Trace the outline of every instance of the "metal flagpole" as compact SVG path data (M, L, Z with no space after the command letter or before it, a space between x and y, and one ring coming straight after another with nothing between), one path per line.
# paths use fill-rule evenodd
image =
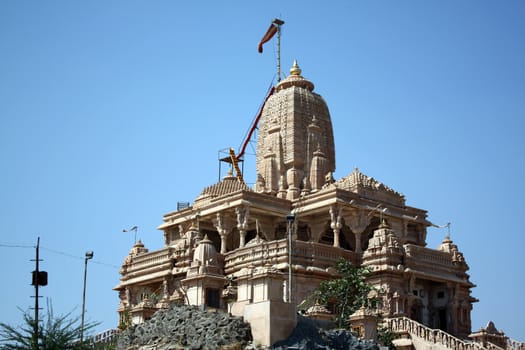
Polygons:
M281 80L281 71L280 50L280 45L281 31L281 27L285 22L280 19L275 18L272 23L274 23L277 27L277 81L280 82Z

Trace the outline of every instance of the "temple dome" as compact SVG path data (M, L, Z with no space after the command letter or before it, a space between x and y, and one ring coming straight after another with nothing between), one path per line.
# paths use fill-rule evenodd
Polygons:
M218 266L217 257L217 252L214 246L212 241L206 236L199 242L199 245L195 249L193 259L194 262L198 262L203 265Z
M290 75L276 86L276 92L266 100L259 124L259 131L256 156L256 163L257 177L256 191L273 194L282 198L293 199L298 198L302 191L316 191L321 189L324 184L326 174L335 171L335 153L332 123L327 105L321 96L313 92L314 84L302 76L298 63L294 62ZM323 155L321 160L318 155ZM318 158L313 161L314 156Z
M149 251L144 245L140 239L139 239L130 250L129 256L135 256L146 253Z
M203 189L199 196L195 200L194 206L196 206L207 203L215 198L225 195L240 191L252 191L252 189L244 183L239 181L238 178L229 173L228 175L224 177L221 181L213 185L207 187Z

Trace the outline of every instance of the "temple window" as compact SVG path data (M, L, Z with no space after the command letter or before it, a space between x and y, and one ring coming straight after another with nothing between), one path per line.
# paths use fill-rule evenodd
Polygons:
M408 243L419 244L419 232L417 225L413 224L408 224L407 227L407 239Z
M247 243L256 237L256 230L249 230L246 232L245 243Z
M319 241L319 243L331 246L333 246L334 242L333 237L333 230L329 228L325 230Z
M362 234L362 247L363 251L367 249L368 249L368 245L370 238L372 238L374 234L374 231L378 228L380 221L381 220L377 217L372 217L368 226Z
M206 288L206 305L213 308L220 308L219 290L215 288Z
M309 239L310 233L309 235L309 230L308 226L304 224L300 224L299 226L298 224L296 235L297 235L297 239L303 241L308 241Z

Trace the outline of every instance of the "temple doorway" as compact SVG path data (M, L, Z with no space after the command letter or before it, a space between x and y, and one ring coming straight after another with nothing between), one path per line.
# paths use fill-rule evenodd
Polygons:
M443 331L447 331L447 313L445 308L442 308L438 310L437 316L437 328L443 330Z

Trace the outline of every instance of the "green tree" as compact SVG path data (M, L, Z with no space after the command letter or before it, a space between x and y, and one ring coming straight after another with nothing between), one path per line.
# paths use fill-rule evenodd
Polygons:
M38 346L39 350L76 350L91 349L88 339L81 343L79 342L81 332L80 321L80 317L71 317L71 312L60 316L55 317L51 304L48 300L47 313L39 323ZM20 326L14 326L4 323L0 323L0 348L7 350L32 350L37 348L33 338L35 319L27 312L23 311L23 324ZM84 336L97 325L97 323L84 323Z
M339 277L328 281L323 281L315 291L313 295L313 301L325 305L332 304L336 317L335 322L337 327L342 328L346 328L350 316L361 307L375 307L380 300L370 294L374 289L370 284L366 282L366 277L370 272L368 268L364 267L356 267L350 262L341 257L336 263L336 267Z
M390 329L386 327L382 326L379 326L377 330L377 338L380 343L381 344L386 347L390 350L394 350L396 349L393 343L393 340L397 339L398 335Z

